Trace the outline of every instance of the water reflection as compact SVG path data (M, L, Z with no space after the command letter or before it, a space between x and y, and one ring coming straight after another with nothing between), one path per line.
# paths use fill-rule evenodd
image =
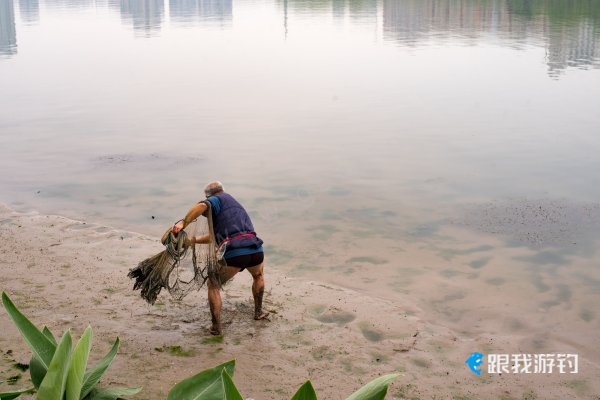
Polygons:
M13 0L2 0L0 3L0 56L10 56L17 53L15 18L13 3Z
M420 46L430 42L459 41L465 44L473 44L481 40L489 41L491 35L502 40L505 45L517 48L532 44L545 47L549 74L555 76L569 66L584 68L591 65L598 67L600 50L600 2L581 1L501 0L482 2L466 0L383 0L383 27L384 39L408 46Z
M348 18L351 23L377 27L379 11L383 15L383 39L388 42L416 48L433 44L462 44L469 45L481 42L490 42L518 49L533 45L545 48L548 71L551 76L557 76L568 67L586 68L592 66L596 69L600 63L600 1L575 0L567 2L558 0L493 0L487 1L461 0L278 0L283 10L286 33L290 17L329 14L336 20Z
M39 20L39 0L19 0L19 11L21 19L25 24L36 24Z
M347 16L356 20L363 19L371 19L377 17L377 12L381 4L381 0L323 0L319 1L305 0L278 0L278 3L282 5L287 12L298 14L330 14L337 18L341 18Z
M286 35L291 21L306 19L316 15L332 16L333 21L346 21L350 24L371 27L382 34L383 41L401 46L418 48L431 45L458 44L469 45L485 42L521 49L531 46L543 48L549 75L557 77L570 67L583 68L600 68L600 1L574 0L566 2L559 0L490 0L485 2L472 0L274 0L282 14ZM124 24L131 25L138 36L150 37L160 32L165 13L165 0L47 0L48 7L66 9L73 8L106 7L119 12ZM223 26L229 25L232 19L233 0L168 0L170 19L175 25L192 26L213 21ZM13 55L17 52L13 0L1 0L0 5L0 55ZM39 19L39 0L19 0L19 9L22 21L26 24L38 23ZM304 23L297 29L304 29Z
M74 9L84 9L103 5L97 0L48 0L44 2L44 5L50 8L63 10Z
M549 39L547 46L547 62L550 74L556 76L569 67L574 67L585 68L589 67L598 68L600 65L600 29L589 21L581 21L573 25L564 24L560 25L550 26Z
M348 0L348 11L350 18L375 21L379 7L378 8L379 1L359 0Z
M136 34L141 36L150 37L156 35L160 30L164 14L164 0L120 0L120 8L121 18L124 23L131 23Z
M182 25L193 25L202 22L213 21L222 23L231 21L232 15L232 0L169 0L169 5L170 19L175 23Z

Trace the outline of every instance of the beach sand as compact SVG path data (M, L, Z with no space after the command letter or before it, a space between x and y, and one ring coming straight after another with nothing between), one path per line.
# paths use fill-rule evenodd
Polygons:
M191 294L179 303L163 291L154 306L147 305L132 288L133 282L125 276L138 262L162 250L157 238L65 218L34 213L21 214L0 205L0 289L7 292L16 305L38 326L47 325L58 337L69 327L77 338L89 324L94 330L92 361L104 356L118 335L122 343L117 358L101 382L101 386L142 386L143 390L134 399L163 399L175 383L202 370L231 359L238 360L234 380L245 399L288 399L305 380L310 379L321 399L343 399L367 382L383 374L397 372L401 374L390 388L388 399L599 399L600 390L598 345L600 336L595 329L571 342L538 332L516 322L501 335L490 335L497 323L493 318L486 320L486 311L465 303L444 308L444 304L462 300L435 292L434 283L413 276L414 286L425 297L447 299L433 304L449 313L460 313L458 320L476 325L476 330L461 330L458 324L441 323L414 295L376 296L346 287L290 276L267 256L265 308L271 312L270 321L253 321L250 274L241 273L224 288L224 337L216 339L207 333L210 320L205 289ZM579 374L511 374L475 376L463 362L474 351L505 353L547 352L553 349L579 354ZM0 382L0 391L28 386L29 373L15 369L14 362L27 363L31 353L3 309L0 313L1 338L0 381L21 374L15 385Z

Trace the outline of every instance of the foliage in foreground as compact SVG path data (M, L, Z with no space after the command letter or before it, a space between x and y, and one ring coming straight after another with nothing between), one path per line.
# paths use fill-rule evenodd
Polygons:
M7 294L2 292L2 300L4 307L32 351L32 355L29 367L31 379L34 386L16 391L0 393L0 400L11 400L23 394L37 392L37 400L115 400L138 393L142 388L97 388L97 384L112 362L119 348L119 337L108 354L90 369L87 365L92 341L92 328L88 327L73 349L70 330L66 331L58 343L48 328L39 329L24 316L12 302ZM178 383L170 390L166 400L244 400L232 380L236 360L232 360L189 377ZM398 375L390 374L375 379L350 396L346 400L384 400L389 385ZM307 381L298 390L291 400L317 400L317 396L311 382Z
M87 367L92 341L92 328L88 326L73 349L71 330L66 331L58 343L51 331L46 326L41 330L22 314L7 295L3 291L1 300L7 312L32 352L29 368L31 380L34 386L29 388L7 393L0 393L0 399L5 400L13 399L24 393L37 392L37 400L115 400L121 397L139 392L142 388L100 388L96 386L102 376L111 364L117 353L120 343L118 337L107 355L91 368Z

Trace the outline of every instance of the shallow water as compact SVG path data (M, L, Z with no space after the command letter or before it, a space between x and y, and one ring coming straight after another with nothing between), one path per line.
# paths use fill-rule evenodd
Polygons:
M200 197L203 183L217 178L248 207L268 249L269 264L305 278L330 281L401 301L410 296L430 318L475 333L482 314L494 319L497 332L510 331L527 323L513 314L533 316L551 311L553 316L531 324L540 329L560 321L584 335L599 326L596 310L600 285L598 245L600 188L600 112L600 4L588 1L503 1L397 0L369 1L105 0L1 0L0 15L0 200L14 208L60 214L158 235Z

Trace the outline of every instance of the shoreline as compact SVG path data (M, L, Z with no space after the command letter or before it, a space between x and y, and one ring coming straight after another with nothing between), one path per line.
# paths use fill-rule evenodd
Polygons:
M148 236L61 217L34 213L17 213L0 204L0 262L1 290L7 291L17 306L38 326L46 324L58 335L70 327L77 338L90 323L95 335L91 361L101 358L117 335L121 338L121 350L102 382L102 386L144 386L143 391L132 399L163 399L173 384L197 372L233 358L237 359L235 381L244 397L259 399L289 398L306 379L311 379L320 398L343 399L376 376L398 371L400 376L390 387L388 398L531 398L593 398L591 394L600 392L599 383L592 379L600 370L598 364L580 353L580 372L576 377L559 375L533 375L475 376L464 365L465 358L473 351L522 352L522 337L505 335L488 338L485 334L469 335L434 323L407 297L399 301L392 301L331 284L288 277L274 265L267 264L266 277L265 307L272 312L270 321L252 320L251 277L243 272L225 287L223 295L224 336L222 341L214 340L206 329L210 321L204 288L177 303L162 291L155 306L149 306L131 289L133 282L125 276L139 261L161 250L159 241ZM0 380L18 373L10 366L15 362L28 363L30 353L4 311L0 313L0 322L6 329L0 341L3 356L0 365ZM0 391L26 386L29 374L25 372L15 386L0 385ZM544 347L567 348L549 338ZM577 353L577 344L569 347Z

